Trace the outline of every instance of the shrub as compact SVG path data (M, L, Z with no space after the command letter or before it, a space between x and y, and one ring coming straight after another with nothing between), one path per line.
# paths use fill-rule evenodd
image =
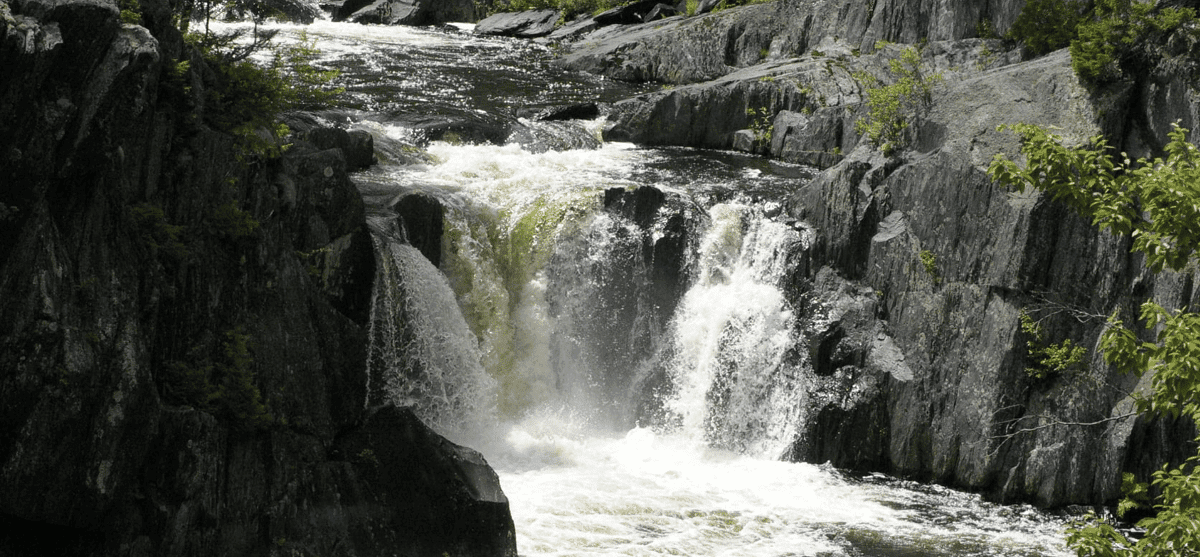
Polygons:
M1039 55L1068 46L1071 52L1073 68L1082 79L1090 83L1101 83L1120 78L1124 70L1138 58L1138 50L1153 38L1179 29L1196 18L1195 10L1188 8L1165 7L1157 10L1153 1L1127 0L1096 0L1090 3L1082 0L1029 0L1010 29L1008 38L1023 41L1030 54Z
M230 132L237 136L246 152L269 157L278 156L281 150L278 139L290 131L276 120L285 110L308 109L327 104L343 92L344 88L328 86L338 75L337 70L321 70L312 64L319 53L314 42L303 32L297 45L276 48L271 63L261 66L246 58L254 48L262 47L259 39L249 47L234 47L231 36L189 35L189 41L200 49L216 76L215 82L206 91L206 119L216 128Z
M232 239L236 239L248 237L254 233L259 226L259 222L252 217L249 212L241 209L236 201L230 201L217 207L210 216L210 221L214 232Z
M249 335L245 334L241 327L226 332L222 348L222 359L216 367L220 382L215 399L224 414L230 419L235 428L250 431L262 429L272 424L274 420L262 400L261 393L253 383L254 377L252 368L253 360L249 353Z
M1040 321L1036 321L1023 309L1019 315L1021 332L1026 336L1027 353L1033 364L1025 368L1027 376L1034 379L1043 380L1058 376L1064 373L1078 371L1083 367L1087 352L1085 347L1074 345L1070 337L1058 343L1047 343Z
M188 362L175 360L167 362L163 367L162 384L164 395L167 399L177 403L186 404L205 411L216 411L232 428L242 431L256 431L270 426L275 421L263 402L259 389L254 385L253 360L249 352L250 336L244 333L240 326L225 332L217 358L204 356L205 349L194 347L189 354Z
M1007 36L1012 39L1023 42L1029 54L1039 56L1068 46L1075 37L1076 28L1082 20L1085 7L1083 0L1029 0L1009 30Z
M182 226L170 224L162 208L148 203L142 203L130 207L129 212L135 228L142 242L150 251L152 257L164 256L171 261L178 262L188 259L189 251L181 240Z
M754 134L755 149L761 149L770 144L773 134L773 116L766 107L757 108L747 108L746 113L750 118L749 129Z
M918 255L926 273L931 279L935 285L940 284L942 279L938 268L935 254L928 250L922 250Z
M922 70L920 55L915 47L909 47L902 51L900 58L889 61L889 67L896 81L889 85L883 85L873 76L865 72L859 72L854 75L864 91L868 113L865 117L858 120L855 127L857 133L865 133L868 139L885 153L890 154L907 143L906 132L910 121L919 118L932 102L932 91L942 80L941 74L926 75Z

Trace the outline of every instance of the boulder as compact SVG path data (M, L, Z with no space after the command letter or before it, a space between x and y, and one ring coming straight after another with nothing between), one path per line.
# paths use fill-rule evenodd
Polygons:
M315 1L307 0L265 0L264 3L267 8L278 14L276 17L299 23L309 24L316 20L321 14L321 9Z
M348 20L359 23L416 25L438 25L450 22L465 22L474 21L476 17L476 8L473 0L345 0L332 16L334 21Z
M597 29L602 26L593 17L587 16L577 19L562 26L557 28L548 35L537 40L552 43L559 43L576 39L579 37Z
M375 163L374 146L374 138L367 132L360 130L348 131L340 128L328 127L321 127L309 131L303 136L306 140L312 143L319 149L338 149L342 151L348 170L359 170L370 166Z
M476 26L474 32L481 35L504 36L524 38L534 38L548 35L553 31L561 13L556 10L535 10L522 12L503 12L495 14L479 22Z
M648 22L669 17L671 16L678 15L677 9L671 5L660 3L656 3L643 17L643 22Z
M723 0L700 0L697 5L696 13L692 15L698 15L708 13L717 7Z
M639 1L612 8L594 16L594 21L602 26L621 24L632 24L644 22L646 14L650 12L654 7L660 3L660 0L639 0Z
M349 13L341 18L355 23L368 24L422 25L426 17L421 0L378 0L364 4L351 0L345 3L339 11L339 15Z
M500 557L516 557L517 552L508 500L502 491L498 476L478 452L450 442L423 424L410 409L387 405L371 410L360 425L342 434L332 449L334 456L351 463L356 473L371 483L373 490L348 494L347 506L373 511L374 523L351 535L362 539L356 545L363 546L390 547L402 554L419 555L486 555ZM378 543L381 538L389 540L387 544Z
M841 160L843 145L849 144L847 136L852 136L853 132L845 126L846 119L844 111L836 108L821 108L808 114L784 110L777 114L772 127L772 135L769 151L774 157L787 162L803 164L823 169L832 166Z
M580 103L550 108L534 112L526 116L536 120L545 121L580 120L592 120L598 118L601 114L600 106L597 103L591 102Z

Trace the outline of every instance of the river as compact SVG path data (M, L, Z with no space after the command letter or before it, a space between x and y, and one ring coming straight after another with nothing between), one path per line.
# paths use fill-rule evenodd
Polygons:
M828 467L779 460L803 430L808 376L804 334L820 314L804 304L791 276L814 231L780 214L781 200L812 177L814 170L734 153L645 148L595 140L603 120L547 125L526 118L544 108L588 101L614 101L647 89L552 69L548 49L525 42L475 37L456 28L427 29L322 23L280 27L283 42L303 31L323 50L323 63L341 70L345 109L324 114L329 121L373 132L384 162L354 177L369 204L381 264L372 319L372 397L415 406L422 417L446 436L480 450L499 473L513 512L521 555L974 556L1069 555L1063 543L1064 520L1027 506L995 506L972 494L877 475L850 475ZM416 193L438 202L446 213L439 266L402 242L392 204ZM399 164L416 146L428 153L416 163Z

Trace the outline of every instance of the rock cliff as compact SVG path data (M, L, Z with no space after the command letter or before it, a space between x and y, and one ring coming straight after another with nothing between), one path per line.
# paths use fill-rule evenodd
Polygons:
M998 500L1035 502L1045 506L1101 503L1118 497L1121 470L1147 473L1163 462L1184 456L1177 451L1194 433L1193 425L1124 417L1132 408L1128 394L1148 383L1109 370L1095 346L1106 316L1118 307L1131 316L1147 297L1173 308L1197 305L1193 274L1149 273L1128 250L1128 239L1109 236L1043 195L1008 192L990 181L985 171L995 153L1015 156L1020 150L1014 134L995 130L998 125L1021 122L1052 126L1073 143L1101 133L1130 154L1156 153L1172 120L1193 129L1200 121L1195 39L1179 33L1162 45L1160 61L1125 82L1089 89L1076 78L1065 50L1028 62L1001 40L976 38L977 29L1006 30L1024 2L830 1L781 0L707 15L592 31L565 47L560 64L627 80L657 81L676 85L614 105L604 137L643 144L745 149L825 169L791 196L787 213L819 233L794 297L814 318L809 356L819 378L811 394L817 403L790 456L796 459L885 472L981 491ZM864 71L888 82L887 64L908 44L878 45L877 40L928 44L921 50L924 67L944 75L927 113L910 119L911 146L889 157L859 138L854 123L865 114L863 88L854 74ZM1023 311L1041 320L1051 340L1071 339L1089 348L1087 370L1038 380L1024 372L1031 363L1019 322Z
M512 522L495 474L476 452L448 443L402 408L364 409L366 329L375 263L361 198L346 172L371 160L367 138L329 129L296 130L284 156L261 156L207 123L203 90L213 78L203 59L183 44L165 3L141 2L143 26L122 23L115 1L0 1L0 249L0 515L0 554L147 555L321 554L516 555Z

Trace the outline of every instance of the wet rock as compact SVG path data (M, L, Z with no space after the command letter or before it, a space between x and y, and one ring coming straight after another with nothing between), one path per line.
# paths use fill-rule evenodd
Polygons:
M525 38L534 38L549 35L554 29L561 14L556 10L536 10L521 12L501 12L488 17L478 23L475 28L475 33L482 35L507 36Z
M374 149L374 139L369 133L359 130L349 131L338 128L323 127L308 131L305 135L305 139L313 144L319 149L340 149L345 159L348 170L357 170L371 166L375 162Z
M601 114L600 106L595 103L580 103L571 105L547 109L534 115L534 119L545 121L578 120L590 120L598 118Z
M317 19L321 13L321 8L315 1L307 0L265 0L264 5L281 16L275 16L290 21L307 24L311 23Z
M432 196L420 193L411 193L401 197L391 208L396 212L402 237L406 242L419 250L434 267L439 267L441 263L442 238L444 226L444 208L438 200Z
M474 21L476 17L476 8L473 0L346 0L333 15L333 21L347 20L359 23L414 25L437 25L449 22L465 22Z
M334 450L353 466L355 472L368 480L373 489L348 495L346 506L372 512L373 521L351 532L357 546L416 555L493 555L499 557L516 557L517 553L508 501L501 488L498 476L478 452L450 442L422 424L410 409L386 406L370 410L362 424L340 435Z
M673 16L679 14L674 6L660 3L656 3L643 17L643 22L648 22Z

